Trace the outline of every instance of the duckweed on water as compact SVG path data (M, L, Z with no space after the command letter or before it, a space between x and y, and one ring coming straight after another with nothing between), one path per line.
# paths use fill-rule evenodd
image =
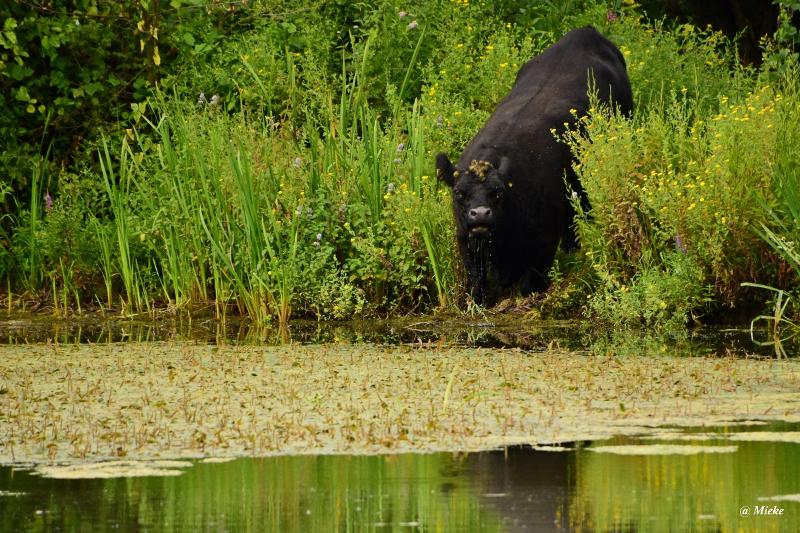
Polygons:
M754 432L736 433L729 436L730 439L736 441L748 441L777 442L800 443L800 432L783 432L761 431L759 432Z
M59 479L115 478L128 477L178 476L183 473L183 469L191 467L193 463L186 461L165 461L112 461L66 465L38 466L37 473L44 477Z
M691 455L705 453L734 453L738 450L737 446L708 446L686 445L655 445L647 444L645 445L597 446L588 448L590 451L598 453L609 453L621 455Z
M741 419L800 421L800 366L796 360L773 361L735 358L611 357L562 352L528 353L517 350L332 345L264 347L250 346L213 346L174 342L94 345L37 345L0 347L0 463L75 463L113 460L166 459L320 453L384 453L445 450L468 451L522 443L543 444L599 439L615 435L659 433L658 426L697 426L721 424Z

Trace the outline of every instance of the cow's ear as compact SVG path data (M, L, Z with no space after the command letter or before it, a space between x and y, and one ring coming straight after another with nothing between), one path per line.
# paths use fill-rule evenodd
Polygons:
M455 181L455 170L449 158L443 153L439 153L436 157L437 178L441 180L449 186L453 188Z

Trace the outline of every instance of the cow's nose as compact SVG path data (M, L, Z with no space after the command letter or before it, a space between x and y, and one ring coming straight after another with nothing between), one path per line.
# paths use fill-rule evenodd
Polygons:
M492 210L488 207L482 206L480 207L470 208L469 215L471 222L476 223L483 223L488 222L491 216Z

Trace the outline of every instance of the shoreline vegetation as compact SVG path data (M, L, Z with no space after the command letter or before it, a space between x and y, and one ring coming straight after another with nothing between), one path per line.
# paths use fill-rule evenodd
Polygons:
M14 140L3 149L0 188L0 303L7 314L31 310L67 317L90 310L121 315L210 312L219 319L234 314L285 325L293 316L326 320L477 310L465 300L448 193L436 180L433 153L458 153L509 89L519 66L571 29L591 23L618 46L625 57L634 92L635 112L630 121L601 108L580 119L587 135L567 131L560 139L574 149L576 169L593 207L576 218L581 250L558 257L548 293L501 305L539 318L590 318L602 324L679 330L693 321L719 321L740 309L753 310L744 320L763 312L778 338L792 329L800 268L800 100L793 4L781 3L779 30L762 40L763 64L741 65L734 43L718 32L665 19L649 19L636 3L574 2L519 10L515 3L453 0L405 6L400 2L320 3L311 9L294 2L245 2L199 10L175 1L168 7L122 2L103 11L89 1L51 12L22 13L23 8L5 7L0 72L11 81L3 93L10 110L0 122L3 136ZM79 49L99 57L84 66L88 81L68 80L61 59ZM132 31L114 35L109 18ZM118 41L117 56L103 56Z

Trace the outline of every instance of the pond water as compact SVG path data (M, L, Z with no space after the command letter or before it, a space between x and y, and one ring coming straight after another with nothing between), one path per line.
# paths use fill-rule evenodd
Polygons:
M602 440L573 442L545 448L519 446L474 453L402 453L383 455L284 455L226 460L184 460L158 463L90 458L87 472L46 470L46 451L28 465L0 466L0 531L587 531L714 531L800 531L800 424L757 421L757 413L775 415L773 404L739 401L746 424L694 429L649 427L652 431ZM14 415L44 427L59 415L61 432L69 431L70 407L43 395L66 391L81 411L90 399L89 381L72 389L73 370L106 372L97 378L101 384L127 371L128 384L151 379L141 396L154 406L171 404L155 398L169 387L154 387L162 370L182 384L194 378L198 365L222 377L264 383L264 360L280 375L293 375L301 391L336 377L350 389L366 374L373 385L362 390L378 396L378 412L393 413L392 391L400 385L410 387L411 396L399 396L397 402L412 404L414 389L424 385L432 407L443 415L465 409L487 404L489 391L500 399L498 414L537 398L529 383L554 385L537 393L548 402L556 391L569 391L547 409L574 410L584 398L579 391L590 384L610 399L602 406L586 402L589 415L599 408L616 420L637 408L643 412L652 395L690 399L737 390L743 385L766 383L765 395L797 421L796 358L776 366L773 349L753 346L748 329L704 328L679 337L602 333L571 323L520 323L521 318L427 319L324 325L295 321L288 332L255 327L249 322L177 319L166 321L104 320L60 321L34 316L0 320L0 399L22 398ZM398 365L388 382L373 391L385 362ZM423 381L400 378L403 372L419 375L432 364L438 374ZM342 357L365 368L348 377L337 364ZM537 376L532 380L491 376L509 369ZM308 348L262 354L266 347L288 343ZM0 422L14 435L11 414L0 409ZM146 361L164 359L164 365L136 365L137 350ZM672 408L696 410L700 404L687 401ZM38 390L34 387L46 374L53 383ZM638 364L642 360L655 361L658 372ZM648 385L632 398L634 381ZM661 388L650 390L648 379L657 377ZM534 359L554 350L566 355ZM102 364L118 361L112 375ZM665 414L661 404L653 403L653 413ZM460 380L462 375L476 375L475 383ZM682 383L693 380L702 386L685 388ZM511 401L517 390L529 395ZM493 364L500 370L479 374ZM101 394L108 401L115 386ZM450 347L462 352L438 353ZM729 372L738 376L722 383Z
M775 353L774 348L754 345L748 327L707 326L686 331L676 335L653 334L649 332L627 330L620 332L594 329L588 322L527 320L519 315L417 317L389 320L368 320L344 322L322 322L293 320L288 330L282 331L274 327L256 324L246 319L231 319L224 322L209 318L176 317L162 320L109 318L91 315L81 318L60 319L39 315L0 318L0 344L58 343L65 344L88 343L171 341L191 341L215 344L227 343L265 345L294 344L315 344L339 342L387 345L434 343L443 346L498 348L519 348L532 351L543 351L553 347L565 350L577 350L619 354L668 353L672 355L759 354L769 356ZM763 340L768 340L772 332L766 330L756 334ZM795 344L787 344L785 348L789 354L794 353Z
M718 428L665 433L661 439L628 437L598 442L571 443L560 448L513 447L503 450L464 454L443 453L364 456L335 455L246 458L220 463L187 463L176 476L99 479L47 479L24 469L0 467L0 530L7 531L417 531L800 531L800 443L797 439L799 425L775 424ZM773 442L757 440L766 433L793 437L795 442Z

